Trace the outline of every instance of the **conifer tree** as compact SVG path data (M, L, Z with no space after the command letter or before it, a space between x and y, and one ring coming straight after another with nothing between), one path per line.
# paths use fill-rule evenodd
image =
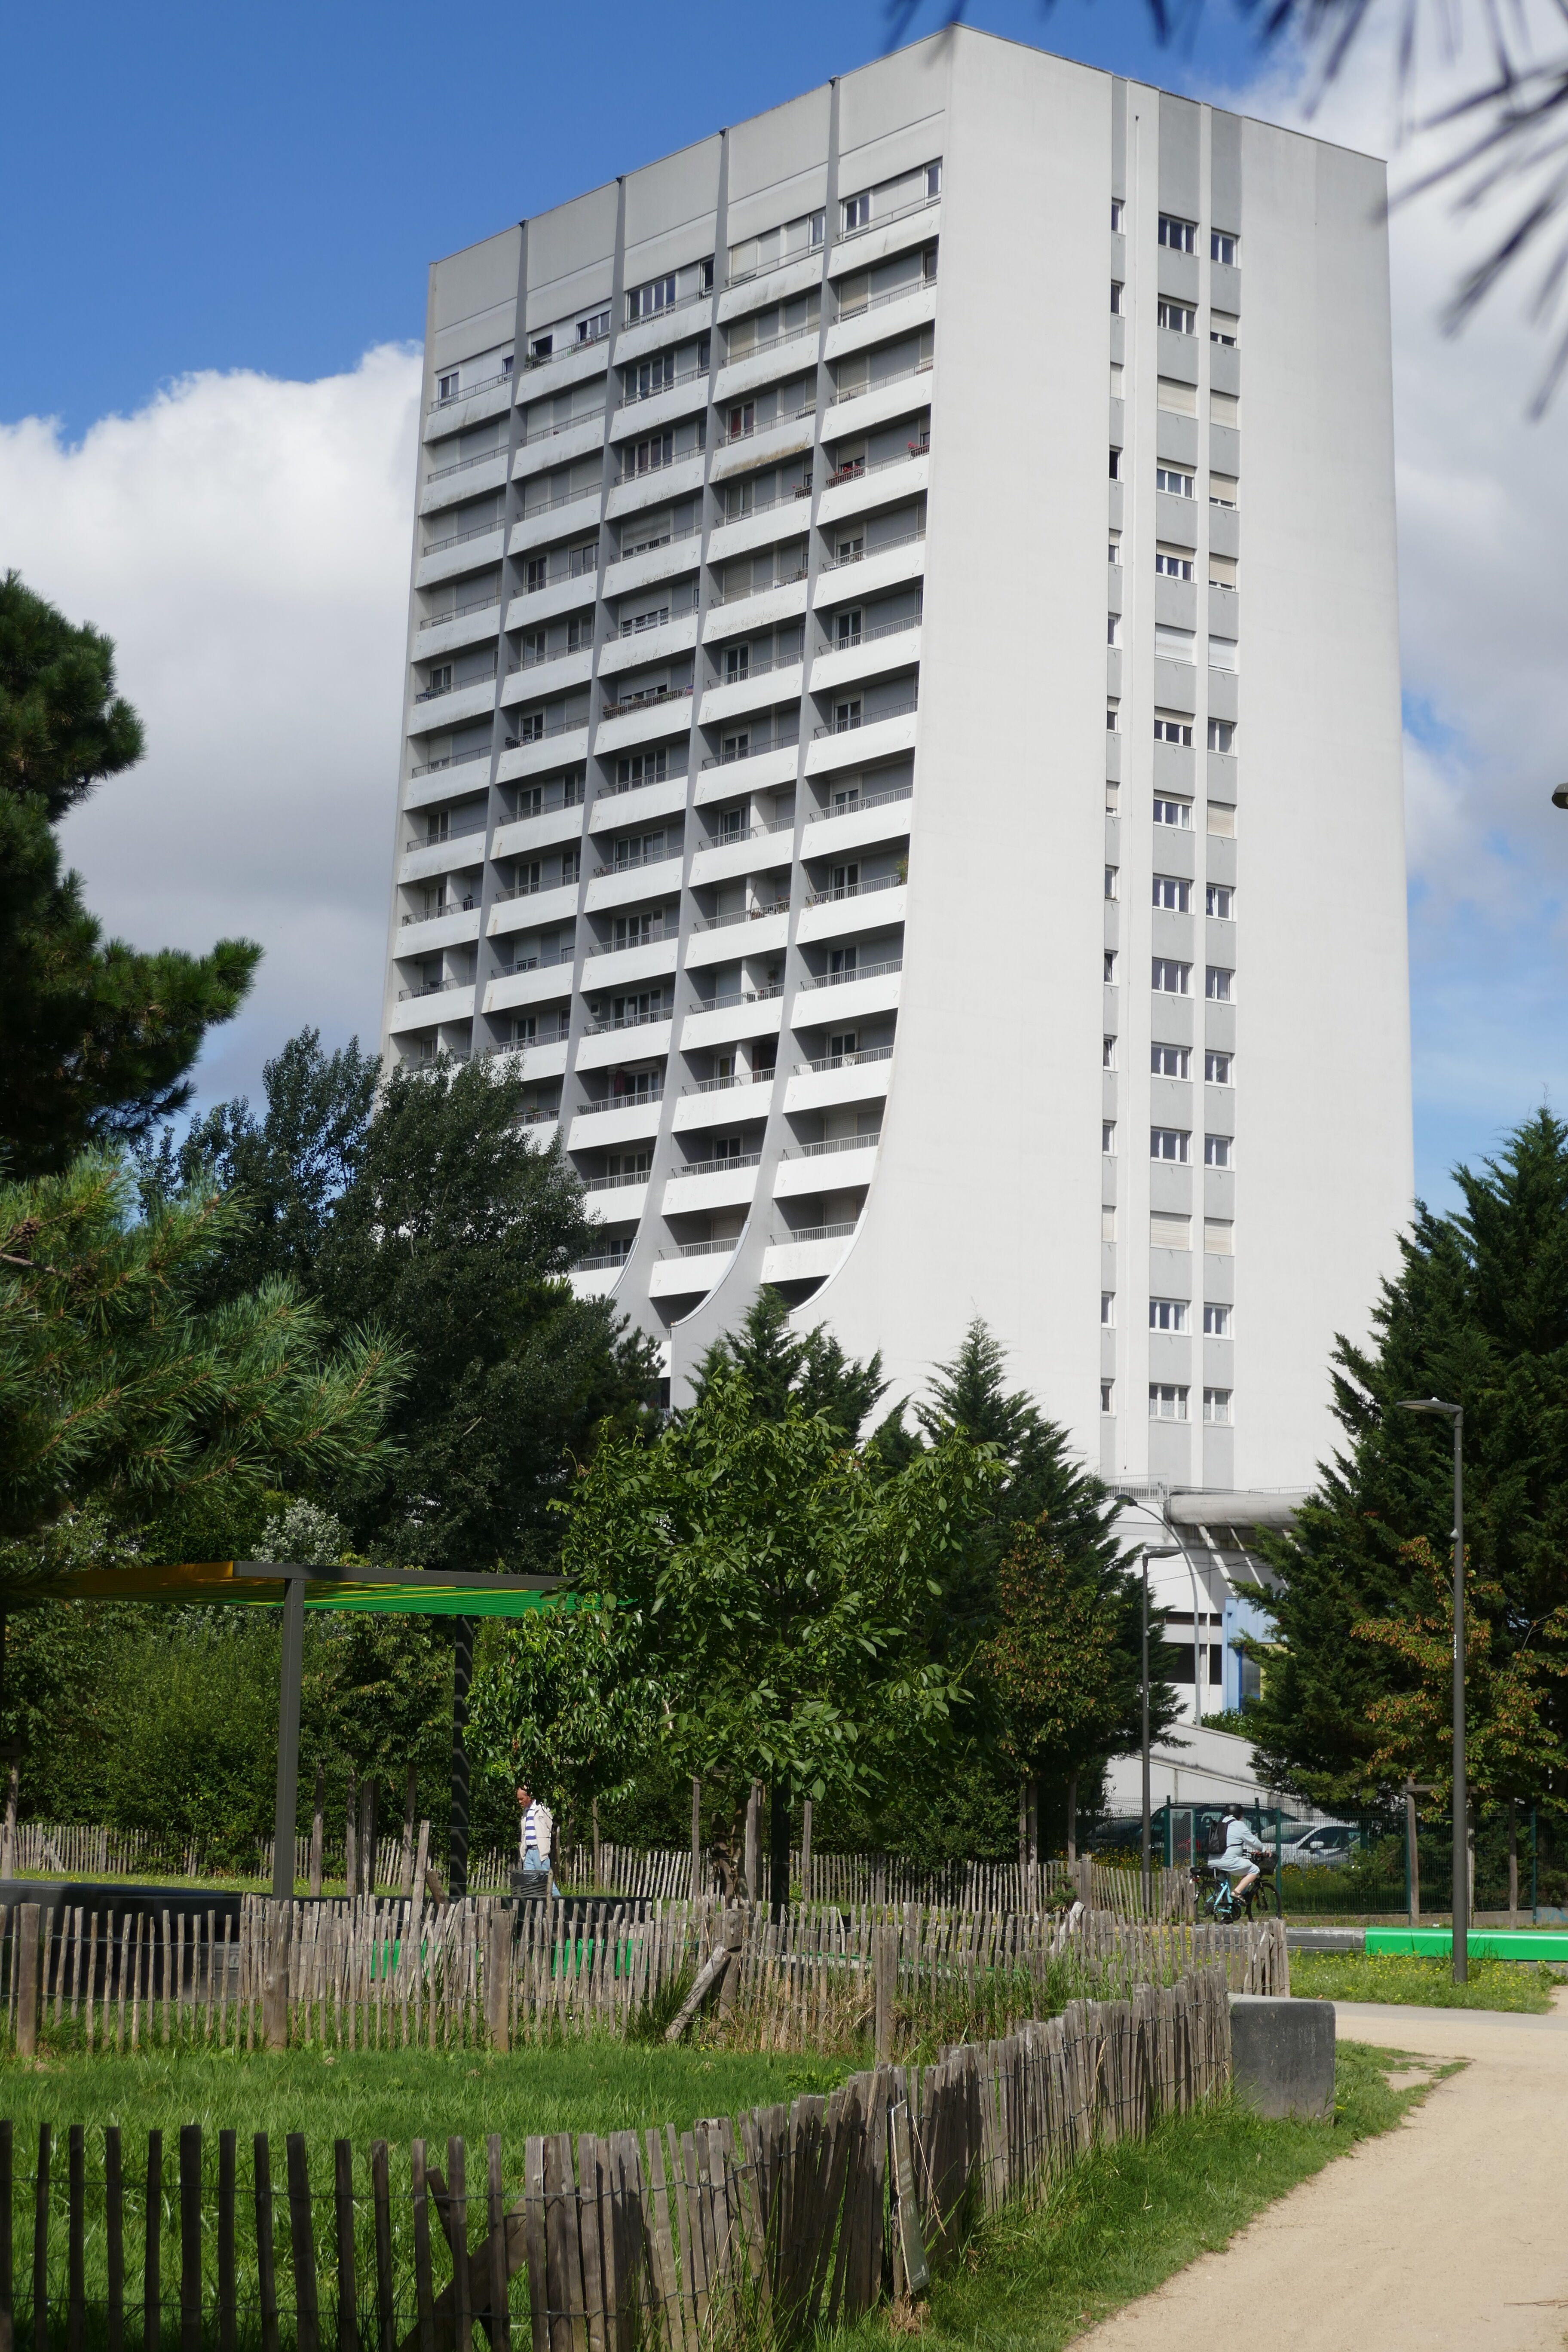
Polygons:
M879 1351L864 1362L847 1357L837 1339L821 1325L801 1335L790 1330L791 1307L777 1288L765 1284L757 1291L736 1333L722 1336L709 1348L694 1375L694 1404L700 1403L720 1370L738 1370L744 1379L755 1412L771 1421L782 1419L791 1402L806 1414L824 1413L852 1442L886 1391Z

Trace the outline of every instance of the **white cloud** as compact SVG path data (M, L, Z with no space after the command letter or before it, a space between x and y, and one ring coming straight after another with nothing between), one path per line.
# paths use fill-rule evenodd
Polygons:
M74 619L90 619L116 639L119 684L146 721L149 757L127 777L109 782L64 827L65 846L106 929L142 947L207 948L218 936L248 935L267 952L247 1011L211 1037L198 1079L204 1099L258 1089L261 1061L307 1021L333 1039L377 1034L392 845L419 373L417 354L388 347L368 352L353 373L303 384L248 373L201 373L178 382L133 415L105 418L70 446L47 419L0 427L0 558Z

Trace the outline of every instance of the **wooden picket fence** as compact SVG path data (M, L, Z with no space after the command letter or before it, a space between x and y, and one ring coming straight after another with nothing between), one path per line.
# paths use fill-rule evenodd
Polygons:
M1091 1910L1020 1915L795 1906L776 1923L763 1907L725 1913L716 1904L504 1903L489 1896L427 1907L417 1899L284 1903L247 1895L235 1915L126 1912L113 1936L84 1905L46 1918L41 1954L38 1906L0 1906L0 1957L7 2039L29 2053L42 2032L106 2052L184 2042L247 2050L293 2042L353 2048L506 2046L586 2033L653 2033L675 2011L704 1963L727 1951L721 2001L725 2037L751 2046L855 2053L874 2018L878 1967L889 1974L884 2053L1003 2033L1079 1996L1126 1998L1137 1984L1166 1985L1216 1959L1234 1991L1288 1992L1285 1933L1278 1919L1237 1927L1130 1921Z
M0 2343L106 2347L109 2352L204 2351L473 2352L476 2325L495 2352L695 2352L752 2337L762 2352L790 2352L819 2326L851 2323L884 2295L919 2296L982 2218L1047 2189L1096 2145L1145 2135L1161 2116L1190 2107L1226 2086L1231 2065L1226 1971L1213 1964L1118 2002L1081 2001L1000 2039L962 2045L930 2067L880 2065L821 2095L692 2126L527 2138L520 2174L492 2134L469 2191L466 2141L449 2139L444 2174L423 2139L412 2142L405 2171L382 2139L359 2157L346 2138L333 2143L331 2189L313 2183L304 2136L287 2135L283 2179L275 2190L268 2135L254 2135L245 2189L236 2131L206 2136L197 2125L180 2130L175 2180L168 2182L161 2133L136 2146L118 2127L89 2133L70 2126L61 2168L49 2124L39 2126L35 2170L16 2174L12 2124L0 2122Z

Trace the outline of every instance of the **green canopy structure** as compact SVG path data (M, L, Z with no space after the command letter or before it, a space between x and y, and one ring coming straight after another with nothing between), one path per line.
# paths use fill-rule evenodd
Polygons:
M477 1576L423 1570L335 1569L299 1564L233 1560L66 1571L37 1579L0 1580L0 1626L8 1612L66 1601L105 1600L284 1608L284 1634L280 1677L272 1892L279 1897L291 1897L297 1809L304 1612L308 1609L453 1617L456 1621L453 1742L454 1786L451 1894L461 1894L467 1859L467 1778L463 1742L472 1650L471 1621L478 1616L515 1617L569 1599L557 1578L498 1574Z

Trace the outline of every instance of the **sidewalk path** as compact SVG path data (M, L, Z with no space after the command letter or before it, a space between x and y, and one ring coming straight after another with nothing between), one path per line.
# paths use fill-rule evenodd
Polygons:
M1470 2063L1435 2087L1400 2126L1362 2144L1265 2211L1221 2252L1202 2257L1156 2290L1074 2341L1085 2352L1213 2352L1219 2338L1242 2327L1282 2352L1563 2352L1568 2336L1568 2011L1539 2016L1373 2004L1337 2003L1338 2037Z

